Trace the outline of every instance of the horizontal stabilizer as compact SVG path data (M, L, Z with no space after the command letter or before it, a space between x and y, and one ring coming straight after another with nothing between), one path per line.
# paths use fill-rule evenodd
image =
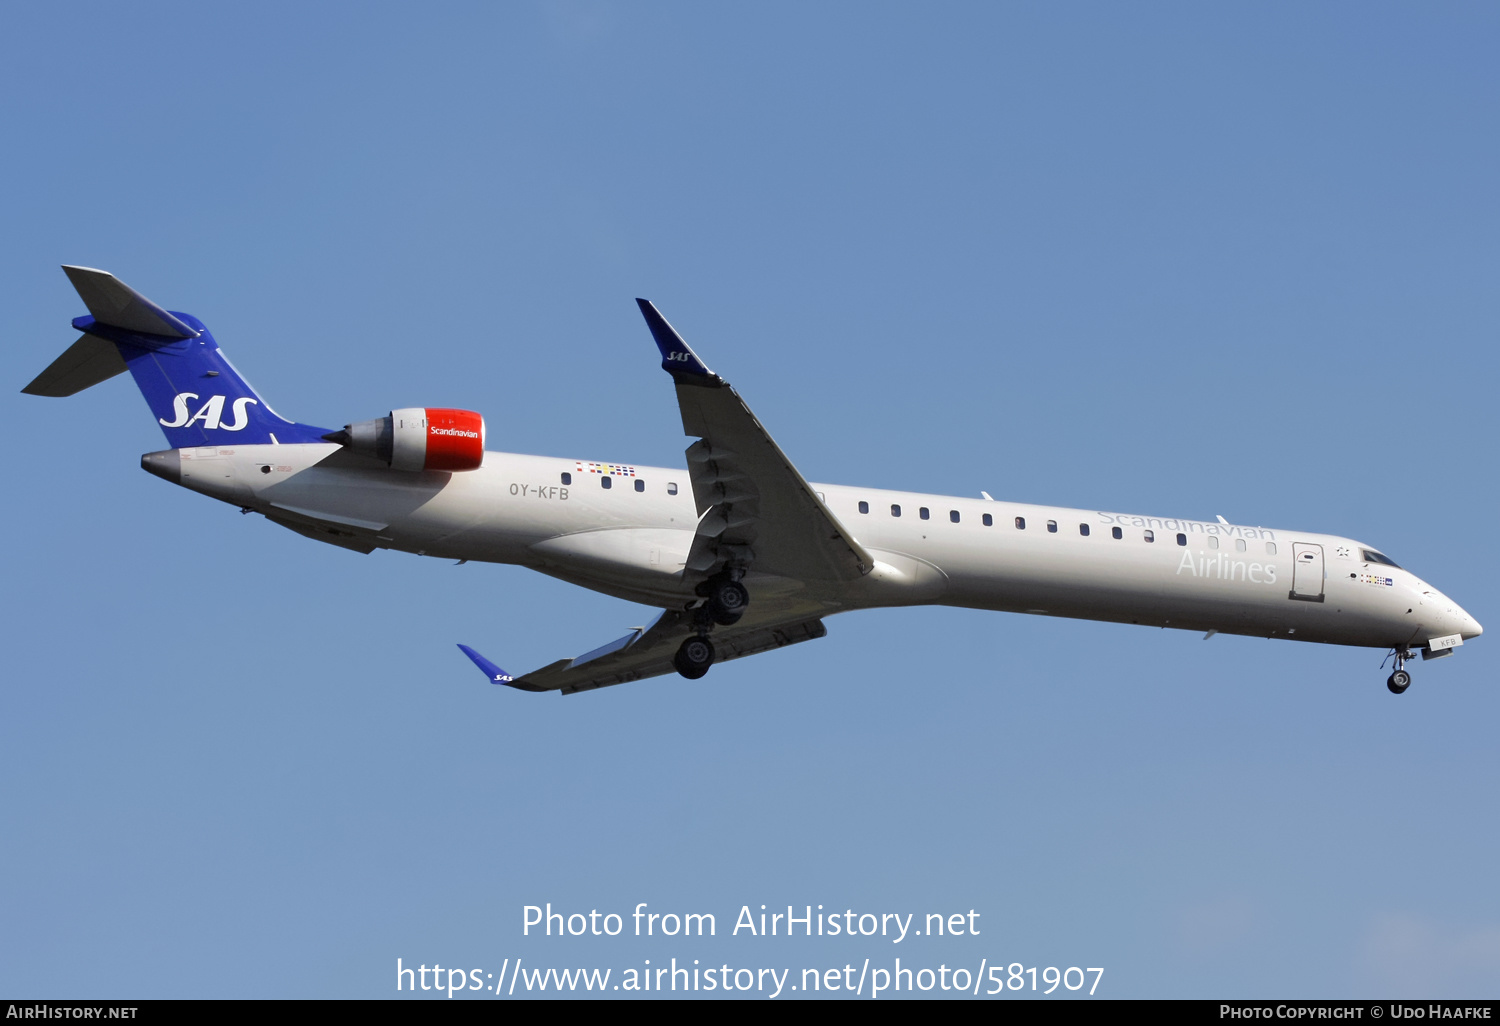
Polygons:
M128 367L114 343L93 335L84 334L48 367L21 391L26 394L50 397L64 397L72 395L126 371Z
M199 332L177 317L139 294L109 273L101 270L77 266L63 265L63 269L81 298L97 322L129 331L169 338L181 339L197 337Z
M21 391L28 394L52 397L70 396L128 369L172 449L227 445L266 445L320 443L328 429L286 420L269 407L224 355L206 326L190 313L166 311L103 270L63 264L64 271L91 313L72 318L72 326L85 334ZM385 526L359 521L351 523L289 506L286 526L362 552L376 547L345 528L379 529ZM145 463L147 469L179 484L177 469L155 460Z

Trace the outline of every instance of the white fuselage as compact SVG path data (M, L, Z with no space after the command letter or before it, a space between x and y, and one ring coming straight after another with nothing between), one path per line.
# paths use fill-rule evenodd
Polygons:
M809 582L752 573L744 579L752 597L774 595L831 612L880 606L939 604L1361 646L1415 648L1434 638L1482 633L1476 621L1447 597L1404 569L1364 558L1370 547L1351 539L1303 532L831 485L812 485L828 508L877 561L873 572L850 584ZM401 472L328 443L181 449L142 457L145 468L194 490L265 514L316 537L357 548L380 547L445 558L519 564L606 593L650 605L679 608L696 597L682 574L699 518L686 470L636 466L632 476L605 477L576 460L486 452L482 468L465 473Z

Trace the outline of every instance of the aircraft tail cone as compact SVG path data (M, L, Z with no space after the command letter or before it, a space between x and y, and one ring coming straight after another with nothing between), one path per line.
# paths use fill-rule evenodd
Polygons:
M181 484L181 458L179 450L173 449L143 454L141 458L141 468L156 476L175 484Z

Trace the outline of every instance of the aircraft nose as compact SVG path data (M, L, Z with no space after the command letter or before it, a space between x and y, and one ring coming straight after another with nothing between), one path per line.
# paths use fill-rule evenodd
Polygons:
M1484 628L1470 615L1461 609L1458 611L1462 626L1459 631L1464 639L1468 640L1482 635Z

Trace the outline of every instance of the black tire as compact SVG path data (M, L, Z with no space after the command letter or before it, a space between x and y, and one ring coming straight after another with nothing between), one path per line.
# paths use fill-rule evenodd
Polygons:
M743 615L748 606L749 598L748 591L741 583L734 581L723 581L711 593L707 604L710 615L716 623L726 626L736 623Z
M685 640L673 657L673 664L679 674L690 680L700 679L707 673L715 658L714 646L707 638L695 636Z
M1387 685L1388 689L1394 694L1401 694L1410 686L1411 680L1410 674L1403 670L1397 670L1388 678Z

